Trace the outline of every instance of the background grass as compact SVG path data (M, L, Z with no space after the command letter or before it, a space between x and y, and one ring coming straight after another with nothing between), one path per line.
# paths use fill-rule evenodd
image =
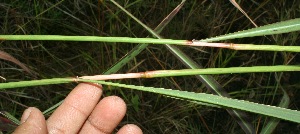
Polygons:
M0 3L0 34L48 34L71 35L119 36L146 37L149 33L115 6L108 1L94 0L56 1L46 0L42 1L34 0L30 2L24 1L5 0ZM19 67L9 62L1 60L0 65L0 76L4 77L9 81L15 81L59 77L64 77L99 74L105 71L133 48L135 44L111 43L83 42L26 41L5 41L0 44L1 50L11 54L36 72L35 76L24 73ZM112 87L105 87L104 96L117 95L123 98L127 103L128 111L120 126L129 123L134 123L140 126L145 133L241 133L241 129L228 113L223 109L209 107L164 97L156 94L116 89ZM255 27L228 1L189 0L161 34L164 38L183 39L201 39ZM222 75L213 75L216 80L235 98L273 105L277 105L282 94L281 89L286 90L291 98L290 109L299 109L300 104L299 95L299 73L265 73ZM267 65L300 64L298 53L282 52L238 51L224 49L192 47L179 47L196 61L206 67L221 67ZM43 111L54 105L65 97L76 84L55 85L3 90L0 95L0 107L19 118L26 107L35 106ZM300 2L296 0L287 1L281 0L274 1L266 0L262 2L254 0L250 1L238 1L244 10L250 15L259 26L271 23L300 17ZM184 65L162 46L152 45L121 69L119 73L166 69L184 69ZM147 0L127 1L117 1L143 22L152 28L156 27L180 2L171 0L157 1ZM182 77L145 79L120 80L121 83L186 90L196 92L207 92L206 88L194 77ZM238 39L227 41L239 43L294 45L299 44L299 32L262 37ZM300 125L282 120L277 127L276 133L295 133L300 130ZM261 115L248 114L258 131L262 128L268 119Z

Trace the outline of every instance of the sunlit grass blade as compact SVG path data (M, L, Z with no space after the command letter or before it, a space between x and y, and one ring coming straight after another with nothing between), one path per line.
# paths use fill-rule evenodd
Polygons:
M246 111L259 114L278 118L294 122L300 123L300 111L292 110L278 107L261 104L250 102L249 101L233 99L225 97L210 94L200 93L196 93L184 91L160 88L148 87L130 85L115 83L102 81L86 80L82 80L82 81L95 83L126 88L139 90L149 92L156 93L168 96L191 101L196 101L213 104L229 108L232 108Z
M229 97L229 95L222 87L212 76L206 75L197 75L196 77L213 93L222 96ZM196 63L188 56L174 45L170 45L166 43L166 47L186 66L193 69L201 68L201 66ZM243 130L247 133L253 133L255 132L253 127L249 121L243 116L247 115L241 111L232 110L230 109L226 109L231 116L236 120ZM135 20L141 25L156 38L162 39L163 38L150 28L144 24L138 19L121 6L116 2L113 0L111 0L115 5L121 9L129 16Z
M300 52L300 46L289 46L271 45L263 45L247 44L243 44L225 43L208 43L206 44L203 42L195 40L193 40L191 46L200 46L215 47L231 49L236 50L249 50L266 51L279 51L296 52Z
M139 44L136 46L123 57L115 64L113 66L103 73L104 74L108 74L115 73L127 63L135 57L141 52L149 45L147 44ZM183 0L168 16L164 18L160 24L154 29L155 32L160 33L164 28L174 17L182 7L184 5L185 1L186 0Z
M232 44L232 48L230 49L239 50L251 50L268 51L278 51L295 52L300 52L300 46L287 46L271 45L262 45L246 44Z
M264 115L286 120L294 122L300 123L300 112L298 111L283 108L255 103L242 100L233 99L210 94L200 93L196 93L184 91L175 90L159 88L128 85L116 83L101 81L78 79L77 82L88 82L97 83L105 85L115 86L120 87L133 89L165 95L170 97L182 99L187 100L192 102L194 101L216 105L224 107L232 108L246 111ZM52 84L59 81L70 82L74 82L74 78L61 78L59 79L54 79L40 80L28 81L14 82L10 82L14 85L9 85L12 86L19 87L17 83L23 83L20 85L24 86L24 83L27 83L27 86L35 86L39 84L40 83Z
M104 75L84 76L78 77L82 79L99 80L107 80L116 79L137 78L145 78L166 77L182 76L193 75L197 75L218 74L222 74L243 73L248 73L269 72L273 72L294 71L300 71L300 66L286 65L280 65L276 66L263 66L243 67L239 67L221 68L217 68L197 69L192 69L172 70L161 70L142 72L136 73L116 74Z
M20 87L37 86L46 85L55 84L59 84L68 83L76 81L76 78L54 78L52 79L48 79L36 80L26 81L12 82L4 83L0 83L0 89L16 88Z
M169 44L177 45L192 46L199 46L226 48L236 50L250 50L271 51L281 51L300 52L300 46L290 46L268 45L263 45L245 44L223 43L208 43L196 40L188 41L190 40L183 40L165 39L161 38L158 34L159 39L149 38L142 38L120 37L110 37L88 36L75 36L53 35L0 35L0 39L5 40L44 40L61 41L87 41L108 42L116 42L129 43L160 44L164 44L162 45ZM133 51L137 52L131 55L136 55L146 47L146 45L138 45L133 50ZM174 49L172 52L179 51ZM176 47L174 46L170 46L169 48L171 51L170 47Z
M93 80L107 80L135 78L145 78L166 77L184 76L193 75L201 75L206 76L209 74L223 74L244 73L249 73L270 72L279 72L296 71L300 71L300 66L296 65L280 65L276 66L264 66L242 67L220 68L193 69L171 70L163 70L151 71L135 73L119 74L98 75L90 76L73 77L65 78L41 79L43 80L22 81L16 82L0 83L0 89L13 88L23 87L30 86L36 86L52 84L59 84L66 83L77 82L83 79L88 80L86 79Z
M250 29L242 31L232 33L215 37L200 40L200 41L207 42L219 41L224 40L240 38L249 37L259 36L268 35L272 35L276 34L287 33L291 32L298 31L300 30L300 18L295 18L297 19L288 20L266 25L255 28Z
M162 39L146 38L141 38L121 37L110 37L90 36L74 36L56 35L0 35L0 40L31 40L50 41L86 41L105 42L110 42L133 43L140 43L159 44L175 44L184 45L191 44L191 41L183 40Z

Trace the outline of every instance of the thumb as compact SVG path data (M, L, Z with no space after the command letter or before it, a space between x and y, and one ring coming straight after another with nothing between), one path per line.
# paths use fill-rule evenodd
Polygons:
M14 134L46 134L47 132L47 130L45 118L42 113L39 109L33 107L29 107L29 108L25 110L22 116L21 121L21 125L17 127L15 131L14 130Z

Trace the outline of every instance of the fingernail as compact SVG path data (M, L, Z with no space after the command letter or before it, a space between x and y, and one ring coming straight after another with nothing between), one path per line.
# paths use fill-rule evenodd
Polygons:
M23 114L21 118L21 123L27 122L26 121L30 115L32 111L31 108L26 109L23 113Z

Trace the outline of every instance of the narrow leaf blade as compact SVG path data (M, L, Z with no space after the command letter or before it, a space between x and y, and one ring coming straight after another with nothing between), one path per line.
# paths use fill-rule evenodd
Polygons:
M298 31L300 30L300 18L295 18L297 19L288 20L266 25L259 27L246 30L242 31L240 31L228 34L210 38L201 40L199 41L207 42L220 41L224 40L240 38L249 37L259 36L268 35L272 35L276 34L287 33L291 32Z
M225 107L237 109L246 111L259 114L278 118L298 123L300 123L300 111L293 110L279 107L256 103L243 100L239 100L220 96L210 94L202 93L198 93L183 91L169 89L159 88L149 87L130 85L101 81L85 80L81 80L79 81L97 83L107 85L120 87L133 89L143 91L155 93L164 95L181 99L192 101L197 101L201 102L208 103Z

